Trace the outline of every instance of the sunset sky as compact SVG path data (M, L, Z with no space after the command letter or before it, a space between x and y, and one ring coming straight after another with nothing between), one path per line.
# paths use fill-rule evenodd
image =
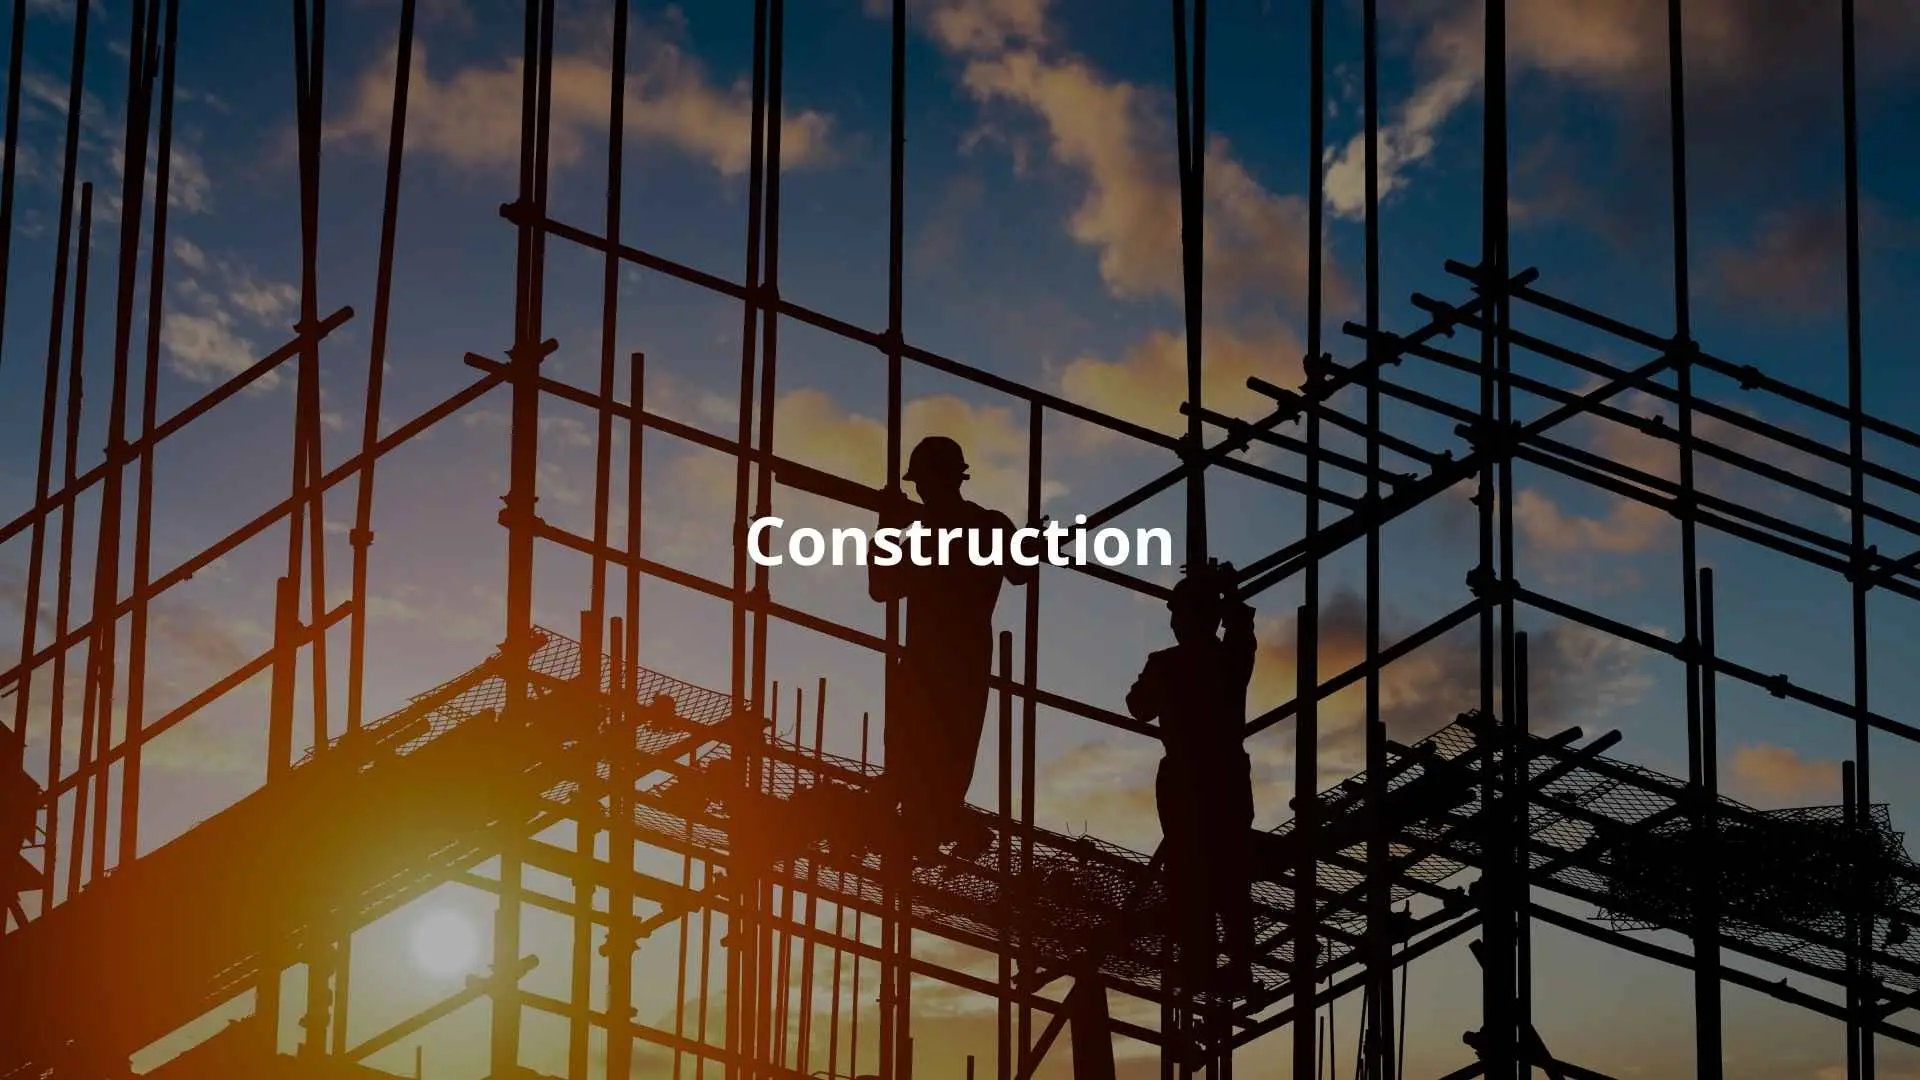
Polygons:
M1130 0L930 0L914 5L908 40L904 329L912 343L1139 424L1173 433L1186 387L1168 5ZM1846 355L1839 19L1827 2L1699 0L1687 6L1693 334L1706 351L1844 402ZM1363 350L1341 327L1362 314L1361 43L1358 0L1329 2L1326 155L1310 153L1306 5L1244 0L1210 12L1206 405L1248 418L1266 411L1248 376L1297 386L1306 335L1310 169L1326 176L1325 349L1350 364ZM1540 289L1665 335L1674 329L1665 5L1654 0L1528 0L1510 5L1512 264L1541 270ZM292 33L287 4L183 4L158 391L162 419L287 340L301 307ZM389 431L475 379L467 351L503 359L511 343L515 231L498 213L515 195L520 144L521 8L507 0L420 0L382 428ZM507 396L499 389L379 463L369 612L369 717L483 659L503 635ZM889 8L885 0L790 4L786 37L778 288L785 299L876 332L887 326ZM635 3L629 49L621 239L727 280L744 277L752 3ZM1381 4L1383 323L1410 332L1426 320L1410 296L1468 297L1442 264L1481 256L1481 8L1465 0ZM396 0L336 0L328 9L318 311L356 310L320 351L328 466L359 449L398 21ZM1920 9L1896 0L1859 0L1863 332L1869 409L1910 424L1920 373L1905 357L1920 317L1904 300L1920 279L1920 154L1905 136L1920 99ZM9 520L33 502L74 0L29 2L18 187L0 375L0 504ZM1660 512L1523 467L1515 472L1522 583L1670 639L1682 632L1677 524ZM1536 1023L1557 1055L1612 1074L1654 1080L1692 1075L1690 981L1687 975L1542 928L1536 932ZM285 497L291 472L292 364L164 444L156 459L156 575ZM1852 696L1848 587L1840 576L1703 531L1700 558L1716 568L1719 648L1745 665L1842 699ZM1623 732L1616 756L1685 776L1685 705L1675 661L1527 610L1536 728ZM730 437L736 424L742 311L738 302L623 267L615 357L644 352L649 410ZM147 712L158 716L267 648L286 535L271 529L155 604ZM776 452L871 484L885 481L885 355L785 319L778 340ZM105 445L130 2L92 3L79 176L96 184L82 470ZM267 681L262 677L148 747L140 847L149 851L262 783ZM1722 679L1719 760L1727 793L1766 807L1838 803L1851 724ZM1053 569L1042 573L1041 684L1114 711L1147 653L1172 641L1159 602ZM1040 823L1152 850L1152 742L1045 709L1039 720ZM551 216L592 233L604 228L611 17L599 0L564 0L555 31ZM732 459L652 433L645 442L643 551L716 581L729 577ZM949 433L967 448L974 499L1025 517L1027 403L909 364L903 437ZM1405 633L1462 603L1476 546L1464 489L1401 518L1384 532L1386 633ZM1044 511L1059 520L1095 511L1173 464L1170 454L1054 414L1045 423ZM1840 1026L1729 989L1729 1073L1766 1080L1827 1080L1844 1055ZM775 626L768 659L790 725L793 688L828 678L828 749L857 755L862 712L881 709L878 659L805 630ZM729 685L727 607L665 582L646 582L640 631L643 664L706 687ZM1408 1076L1439 1074L1468 1059L1458 1033L1478 1025L1478 974L1462 946L1420 963L1412 974ZM543 333L561 343L546 373L590 390L599 382L602 256L550 242ZM1384 679L1383 702L1396 739L1425 736L1479 699L1472 630L1423 648ZM541 419L540 512L555 524L591 532L595 418L585 408L548 400ZM1300 535L1302 500L1237 476L1210 482L1214 555L1247 563ZM407 915L368 931L356 1040L451 990L404 960ZM931 990L919 999L917 1076L959 1078L967 1052L992 1062L993 1002ZM1873 707L1905 721L1920 678L1907 656L1920 622L1906 599L1873 596ZM776 569L779 602L880 633L861 570ZM1359 547L1325 564L1321 664L1329 675L1362 657ZM1255 710L1292 697L1297 579L1261 596ZM1845 541L1845 511L1722 467L1702 466L1702 488ZM544 545L537 566L537 619L571 635L587 602L587 560ZM1671 444L1585 420L1557 433L1566 441L1661 476L1678 476ZM1845 425L1703 374L1711 400L1844 448ZM1282 723L1252 741L1261 825L1288 817L1293 729ZM484 1013L472 1012L427 1036L429 1077L484 1076ZM1875 736L1873 793L1910 829L1920 748ZM16 656L29 550L25 533L0 547L0 655ZM1323 706L1325 782L1359 769L1358 692ZM1845 489L1845 471L1715 421L1699 429L1789 471ZM1525 310L1519 326L1627 368L1652 353ZM354 495L346 483L326 502L328 591L346 598ZM641 949L647 1021L671 1025L673 934ZM1392 431L1434 450L1464 450L1450 422L1388 407ZM1391 377L1471 406L1474 383L1409 358ZM860 513L783 491L775 509L794 523L868 524ZM566 928L551 917L528 941L555 956L528 984L565 991ZM75 611L85 611L98 493L82 501ZM563 1074L566 1041L528 1024L529 1065ZM1182 527L1177 492L1133 510L1119 525ZM46 674L36 679L29 763L45 769ZM345 630L331 637L332 726L343 724ZM1572 389L1586 376L1516 351L1518 370ZM1870 438L1876 461L1911 476L1920 455ZM446 890L425 902L490 918L490 900ZM988 734L973 801L993 806L995 748ZM625 545L625 466L615 464L612 544ZM1869 496L1920 518L1920 497L1870 483ZM1920 1077L1920 1060L1885 1049L1881 1077ZM1899 557L1920 539L1876 526L1869 539ZM1007 588L997 617L1017 633L1026 598ZM134 339L135 397L146 335L143 283ZM1355 1013L1340 1013L1341 1061L1351 1062ZM1298 459L1266 449L1254 459L1296 473ZM1651 417L1660 403L1627 393L1621 407ZM375 1062L410 1071L411 1045ZM1477 334L1442 343L1477 359ZM1549 407L1519 395L1522 418Z

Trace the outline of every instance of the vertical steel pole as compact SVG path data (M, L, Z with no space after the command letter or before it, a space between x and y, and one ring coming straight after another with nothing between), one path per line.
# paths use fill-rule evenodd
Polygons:
M634 745L633 732L640 718L638 711L646 706L636 700L638 673L630 661L635 628L630 616L634 605L628 605L629 618L613 617L610 690L616 701L617 757L610 763L609 836L610 889L609 894L609 923L604 943L607 960L606 994L608 1023L605 1071L607 1077L631 1076L633 1037L627 1026L633 1015L632 992L635 939L632 890L625 884L634 871L637 843L631 794L635 779L631 758ZM679 1003L684 996L684 960L676 984L676 1036L673 1054L676 1072L680 1061ZM630 560L627 577L631 583L637 576L637 566ZM637 423L629 430L630 441L639 435ZM637 560L637 551L629 544L629 555Z
M1320 599L1320 563L1315 556L1304 567L1304 598L1297 615L1297 654L1294 814L1300 853L1294 869L1293 923L1294 1075L1312 1075L1318 1059L1317 1034L1313 1022L1317 935L1317 861L1314 855L1318 780L1318 623ZM1306 395L1314 397L1322 357L1324 201L1325 95L1325 0L1309 0L1309 154ZM1304 475L1306 484L1304 534L1310 538L1320 530L1320 418L1318 410L1309 408L1305 415Z
M1186 0L1173 0L1174 73L1179 171L1182 269L1186 353L1187 429L1182 451L1189 464L1197 463L1204 448L1203 401L1203 284L1205 241L1204 211L1205 119L1205 0L1194 0L1193 57L1189 75ZM1186 555L1190 567L1204 567L1208 552L1204 468L1194 468L1185 475Z
M19 117L23 78L23 56L27 19L26 0L14 0L11 19L11 37L7 87L4 152L0 154L0 339L4 338L6 302L8 290L19 137ZM85 21L84 5L75 18Z
M1696 465L1694 454L1693 340L1691 332L1690 227L1685 82L1685 30L1680 0L1668 0L1667 11L1675 331L1677 419L1679 442L1680 528L1685 667L1690 786L1698 801L1693 822L1694 835L1705 846L1697 863L1701 878L1692 884L1696 899L1693 938L1697 1075L1703 1080L1718 1080L1723 1071L1721 1000L1718 937L1710 911L1709 894L1720 886L1715 864L1718 854L1712 805L1704 784L1708 758L1718 750L1704 739L1702 681L1708 677L1698 652L1701 639L1696 499Z
M97 880L106 870L118 624L117 612L127 450L128 373L142 215L151 97L150 46L143 44L157 32L158 6L149 9L143 0L134 0L132 24L135 38L129 53L128 121L123 154L120 243L105 474L92 591L94 613L88 657L88 683L97 757L92 809L91 876Z
M1841 887L1841 895L1846 897L1844 915L1850 954L1855 949L1861 931L1860 905L1857 891L1861 884L1857 865L1863 806L1858 797L1857 764L1849 760L1842 763L1843 822L1848 850L1846 878ZM1848 959L1849 980L1846 992L1848 1006L1846 1067L1849 1078L1866 1077L1868 1070L1856 1011L1860 1006L1860 996L1856 983L1862 965L1858 956L1850 955Z
M153 219L148 280L147 336L142 379L141 437L136 484L135 536L127 691L126 737L117 862L123 865L137 857L141 769L150 606L147 594L151 575L151 555L154 469L152 439L157 423L160 339L165 281L165 261L173 122L173 100L178 32L178 0L168 0L165 11L165 37Z
M1394 1080L1398 1071L1391 1040L1394 1010L1392 970L1393 938L1390 929L1392 892L1388 869L1390 838L1384 828L1371 830L1368 837L1368 913L1366 921L1370 979L1363 1026L1368 1036L1362 1059L1367 1080ZM1381 287L1379 204L1379 88L1377 0L1363 0L1364 215L1365 319L1369 354L1379 347ZM1369 519L1365 553L1365 658L1368 668L1364 686L1366 804L1380 807L1386 794L1387 732L1381 717L1381 680L1378 668L1381 644L1381 535L1377 515ZM1365 391L1367 487L1365 496L1370 507L1379 501L1381 411L1378 379L1368 378Z
M280 779L290 770L293 740L298 633L298 586L289 575L277 580L275 615L275 643L270 690L267 776L268 784ZM266 1053L277 1052L281 997L281 958L275 955L269 963L263 964L256 985L255 1017L260 1026L258 1034Z
M766 61L763 198L762 267L758 313L762 323L758 450L767 454L773 452L777 386L781 153L784 52L784 0L769 0L767 16ZM755 1006L756 1062L776 1062L772 1040L776 1036L775 1012L770 1008L774 970L771 926L762 926L756 948L761 949L753 977L762 1003ZM751 653L753 698L758 701L766 679L769 618L763 605L757 602L753 614L753 643ZM756 513L763 517L772 513L772 471L764 468L757 471ZM769 568L755 566L755 595L762 600L769 594ZM759 885L757 905L771 905L773 885L769 879ZM760 770L757 737L752 772ZM756 854L754 864L757 879L763 864Z
M362 465L357 480L354 524L347 536L352 551L345 725L349 734L361 729L365 702L366 616L370 547L373 541L372 506L391 305L392 281L417 0L402 0L396 46L396 66L384 186L372 332L361 434ZM336 944L335 1017L330 1053L341 1057L347 1052L347 1031L351 997L351 929L346 929Z
M1012 664L1012 634L1003 631L999 636L999 670L1005 681L1000 690L997 737L997 781L999 825L996 895L999 914L1000 946L997 951L996 1054L996 1080L1011 1080L1013 1065L1013 1000L1014 906L1012 902L1013 868L1011 848L1014 829L1012 742L1013 736L1013 690L1016 678Z
M1292 953L1289 977L1293 998L1293 1076L1317 1076L1320 1053L1314 1021L1317 1014L1315 967L1317 862L1310 837L1317 820L1317 765L1314 696L1317 686L1318 625L1307 603L1297 608L1296 697L1300 703L1296 749L1293 805L1296 837L1300 852L1292 869Z
M84 395L83 377L92 231L92 183L82 185L78 254L75 271L75 298L69 362L62 489L71 491L77 481L77 456ZM87 815L85 772L91 755L92 732L90 708L91 691L84 692L77 769L82 777L74 792L75 817L72 830L66 896L69 900L80 891ZM76 518L75 499L63 501L55 624L56 642L65 642L71 619ZM54 654L53 693L48 768L50 781L61 776L68 657L70 650L63 646ZM44 890L43 910L54 902L55 863L50 859L57 849L59 797L49 799L49 870Z
M801 945L802 954L799 998L800 1002L795 1060L798 1071L810 1073L813 1053L812 1032L816 946L818 923L818 861L809 856L804 922L806 935ZM813 740L813 755L817 768L824 754L824 731L828 681L823 675L817 682Z
M731 751L741 759L741 797L749 801L757 797L754 750L759 734L756 714L766 706L756 686L749 699L750 659L749 621L755 605L750 592L747 534L754 507L750 500L755 388L758 371L758 307L761 303L762 212L765 181L765 133L767 126L767 32L768 0L755 0L752 45L751 101L745 281L748 294L743 310L741 368L738 410L731 630L732 700L748 704L736 719ZM736 902L728 918L725 1035L727 1080L739 1079L742 1056L752 1054L753 908L759 895L748 852L738 851L729 877Z
M588 607L583 617L592 634L582 634L582 674L591 692L599 689L601 627L606 626L607 556L610 525L613 422L612 402L615 394L621 223L628 10L628 0L615 0L611 50L604 233L608 241L602 268L601 350L596 415L593 534ZM592 890L575 882L576 916L574 930L571 1015L569 1029L569 1075L572 1080L584 1080L589 1068L592 925ZM583 857L591 858L598 833L583 815L576 819L576 845ZM629 912L610 911L616 923L608 928L607 953L610 958L623 944L616 939ZM609 1014L608 1040L630 1042L630 1036L614 1034L624 1024L625 1016ZM620 793L616 790L609 811L617 811ZM615 634L612 647L622 649L625 643ZM610 833L610 856L617 837ZM631 746L621 746L619 753L631 752ZM640 429L635 423L629 437Z
M1505 0L1486 0L1484 33L1485 95L1483 178L1483 229L1482 286L1491 308L1482 333L1481 437L1492 448L1509 436L1511 415L1511 387L1504 378L1510 365L1504 332L1507 308L1507 115ZM1489 854L1482 884L1484 909L1483 1022L1480 1052L1488 1080L1514 1080L1518 1074L1517 1029L1516 852L1508 847L1516 826L1503 813L1486 822L1491 835L1498 838ZM1512 583L1511 465L1503 453L1486 457L1480 484L1481 533L1480 580L1483 587ZM1510 733L1516 733L1510 714L1514 700L1514 608L1511 588L1503 588L1498 606L1497 638L1493 608L1486 609L1481 619L1482 706L1491 723ZM1498 767L1489 769L1485 798L1496 805L1511 786L1514 742L1504 738ZM1496 688L1507 717L1497 716L1493 710Z
M1040 576L1036 573L1026 587L1023 629L1023 678L1020 782L1019 859L1014 886L1015 898L1018 973L1031 972L1036 961L1024 921L1031 909L1029 876L1036 796L1036 754L1040 628ZM1027 522L1037 522L1042 515L1043 497L1045 411L1039 402L1029 405L1029 436L1027 490ZM1023 1059L1031 1042L1032 1009L1025 995L1021 995L1016 1014L1016 1062Z
M906 116L906 50L907 0L893 0L891 8L890 77L888 321L887 339L887 491L900 491L903 391L904 221ZM907 993L910 983L905 960L911 954L911 864L902 844L883 860L883 910L889 913L880 922L881 941L879 975L879 1080L905 1080L899 1061L908 1052ZM890 598L885 607L886 672L888 712L882 723L894 723L891 706L899 690L895 672L900 642L900 603ZM898 777L892 774L894 762L886 762L884 780L890 804Z
M863 962L857 951L853 957L850 997L852 997L849 1040L849 1074L859 1076L860 1043L859 1038L862 1004L860 990ZM870 714L863 714L862 721L860 762L864 773L870 761ZM864 942L863 925L864 907L855 910L854 937L855 942ZM883 919L882 926L882 962L884 971L885 955L885 923ZM880 1040L884 1043L887 1038L883 1022Z
M793 943L791 928L795 903L795 876L790 860L786 868L785 880L779 887L780 905L778 930L770 935L777 943L777 972L770 989L774 1002L774 1023L771 1028L772 1052L768 1059L776 1071L787 1071L786 1053L791 1015L790 1007ZM790 747L797 752L803 747L801 735L804 720L803 689L797 685L794 689L794 730ZM798 780L798 768L782 762L776 762L774 767ZM775 745L783 744L775 724Z
M300 111L301 205L301 319L296 331L302 338L296 394L299 417L295 437L303 440L296 454L296 467L305 470L299 481L310 503L304 515L311 572L308 578L310 615L317 626L327 610L325 567L324 505L321 400L317 314L320 172L324 96L326 0L296 0L294 18ZM313 746L318 751L327 745L329 684L325 633L313 635L310 655ZM307 28L308 2L311 6L311 35Z
M58 230L61 238L54 273L56 295L49 330L49 378L58 380L64 305L58 294L66 286L68 245L71 232L89 12L89 0L79 0L74 15L75 24L70 68ZM50 792L57 784L63 768L67 620L71 601L73 499L62 502L57 579L55 642L62 643L53 660L53 681L46 776ZM73 293L74 355L67 378L67 414L63 448L64 466L62 490L70 490L74 482L80 399L78 363L86 306L86 282L91 229L91 183L82 186L82 209ZM47 801L46 845L42 871L40 911L46 911L54 904L58 865L60 797L51 795ZM26 673L23 669L15 728L24 734L29 698ZM32 655L31 638L23 640L23 665ZM28 600L27 611L38 611L38 595Z
M48 344L35 489L35 507L45 507L50 491L61 382L62 335L65 328L69 266L74 240L73 216L85 43L88 18L87 0L80 0L75 15L74 43L71 63L57 236L49 313ZM49 512L40 508L33 521L23 611L19 684L15 694L14 733L18 740L18 752L24 764L37 638ZM58 847L58 798L48 799L47 843L42 865L41 912L51 906L54 863ZM16 3L14 65L10 73L9 93L17 99L20 74L18 56L24 31L23 10ZM13 121L9 119L6 187L11 188L13 164ZM56 751L47 772L49 791L56 787L61 764ZM4 319L5 285L0 279L0 319ZM60 739L57 720L49 741L57 745ZM65 648L57 655L56 666L63 666ZM83 305L83 297L75 296L76 313ZM10 238L10 220L0 231ZM54 640L64 641L63 630ZM64 606L64 592L58 602Z
M1857 816L1863 821L1871 803L1871 733L1865 719L1869 705L1868 559L1864 473L1863 409L1864 402L1857 82L1856 0L1841 0L1844 182L1845 186L1849 468L1850 500L1852 663L1855 734ZM1850 1019L1850 1060L1858 1058L1857 1076L1869 1080L1875 1075L1875 1037L1873 1029ZM1872 954L1874 922L1869 918L1861 920L1859 940L1854 943L1860 957ZM1856 964L1854 984L1873 977L1871 964ZM1848 1005L1857 1007L1863 995L1850 988Z
M1720 952L1720 881L1717 874L1719 805L1717 710L1717 674L1713 663L1716 653L1713 569L1704 566L1698 570L1697 608L1700 638L1699 729L1702 748L1700 794L1709 830L1706 842L1715 845L1709 866L1717 873L1710 889L1697 894L1705 915L1696 947L1703 964L1710 963L1716 967L1710 1004L1712 1011L1707 1016L1711 1042L1701 1059L1699 1073L1702 1078L1722 1076L1722 1020L1720 1010L1720 978L1718 968Z
M527 4L524 32L519 208L522 212L517 241L515 331L509 366L510 407L509 488L502 517L507 530L506 634L502 654L505 661L507 701L501 721L520 724L529 688L526 672L534 653L533 623L535 523L537 512L538 435L546 205L552 78L553 0ZM522 864L518 853L510 848L500 858L501 891L494 926L494 965L501 975L517 966L520 951ZM502 986L492 994L490 1056L492 1074L503 1075L517 1069L521 1034L521 1003L517 986Z

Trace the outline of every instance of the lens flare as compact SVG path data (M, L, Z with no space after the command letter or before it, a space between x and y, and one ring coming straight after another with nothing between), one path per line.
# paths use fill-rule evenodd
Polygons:
M410 940L412 957L422 972L433 977L444 978L459 976L476 970L480 960L480 935L474 923L465 916L451 911L442 910L426 914L412 929Z

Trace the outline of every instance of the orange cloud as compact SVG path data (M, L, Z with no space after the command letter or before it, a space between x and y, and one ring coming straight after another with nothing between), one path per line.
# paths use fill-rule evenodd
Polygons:
M1713 280L1718 294L1727 301L1761 312L1804 314L1828 311L1844 298L1844 279L1840 272L1846 236L1844 222L1832 213L1804 207L1770 216L1749 245L1725 249L1716 256Z
M1084 193L1066 223L1067 234L1096 254L1099 274L1110 295L1121 300L1182 300L1181 199L1174 135L1162 91L1107 77L1084 59L1053 50L1045 0L933 0L920 8L923 23L940 46L966 60L961 82L980 105L1014 105L1041 120L1049 161L1084 181ZM1215 315L1206 330L1206 395L1209 405L1227 413L1261 411L1266 403L1244 387L1254 373L1284 384L1297 381L1302 348L1296 335L1273 316L1275 307L1304 308L1309 274L1308 209L1303 198L1271 192L1238 160L1225 137L1208 139L1202 256L1207 309ZM1116 360L1083 355L1058 374L1063 394L1122 418L1166 432L1186 426L1175 404L1186 397L1185 335L1157 329ZM1349 303L1351 289L1331 267L1325 279L1326 301L1335 309Z
M1529 712L1532 725L1541 730L1583 721L1637 701L1647 686L1636 651L1620 641L1571 623L1529 631ZM1387 667L1381 682L1381 717L1392 738L1404 741L1422 738L1479 704L1478 630L1469 625L1426 645ZM1292 617L1265 624L1248 706L1252 715L1294 699L1297 679L1298 626ZM1365 656L1365 611L1363 598L1345 590L1324 601L1318 625L1320 676L1323 680L1362 662ZM1320 702L1321 755L1326 767L1341 776L1358 770L1363 764L1364 687L1358 684ZM1381 634L1383 646L1415 628L1403 619L1389 619Z
M919 438L937 433L961 443L971 469L967 497L1020 519L1026 515L1028 439L1025 416L1006 406L982 406L948 394L906 400L902 407L902 460ZM823 390L803 387L781 395L775 406L775 447L778 455L874 487L885 484L886 430L885 421L848 410ZM656 522L673 522L663 539L674 557L710 556L714 536L729 536L736 474L732 457L695 449L673 459L668 489L648 494L649 512ZM776 488L776 510L820 528L871 524L865 511L796 490ZM668 415L713 417L718 409L702 395L675 388L660 411ZM1065 489L1060 483L1043 480L1042 502L1058 497Z
M1614 93L1664 95L1667 82L1667 6L1664 0L1531 0L1507 8L1506 37L1510 75L1529 69ZM1696 0L1686 5L1684 29L1690 105L1708 98L1723 100L1789 78L1818 77L1835 86L1837 60L1809 61L1805 44L1809 37L1837 42L1838 29L1829 6L1813 3L1757 5L1739 0ZM1472 0L1410 6L1426 23L1420 49L1428 74L1380 129L1380 195L1405 186L1407 170L1431 155L1443 125L1479 90L1484 67L1484 6ZM1866 0L1858 13L1859 40L1900 63L1920 31L1920 18L1901 0ZM1328 164L1326 189L1329 208L1347 217L1363 211L1364 135L1355 135Z
M947 48L962 51L1000 51L1022 39L1035 44L1043 43L1047 36L1046 19L1048 0L926 0L911 5L925 22L933 36ZM883 15L889 8L889 0L868 0L868 11Z
M1844 1080L1848 1075L1847 1067L1843 1064L1824 1066L1814 1074L1814 1080ZM1903 1070L1896 1072L1890 1072L1883 1068L1877 1068L1874 1074L1886 1080L1920 1080L1920 1072Z
M936 395L904 401L901 416L903 458L921 437L938 434L955 438L964 449L971 471L969 498L1014 512L1026 506L1028 439L1025 417L1007 406L982 406L951 395ZM782 456L837 473L875 488L885 483L886 432L885 421L845 410L830 395L815 389L799 389L782 396L775 408L775 447ZM1043 485L1043 499L1061 493L1059 485Z
M1178 407L1187 397L1187 336L1162 330L1153 332L1116 362L1086 355L1073 361L1060 373L1061 390L1067 397L1143 426L1170 433L1184 431L1186 422ZM1273 321L1253 333L1240 333L1229 327L1214 327L1203 334L1203 401L1209 409L1233 415L1249 415L1271 410L1273 401L1247 388L1246 378L1257 375L1281 386L1299 382L1303 347L1290 329Z
M1161 747L1140 736L1117 734L1089 741L1044 764L1038 814L1049 827L1087 828L1104 838L1147 851L1159 837L1152 785ZM1635 651L1625 644L1582 627L1559 625L1529 633L1530 718L1537 731L1586 722L1637 701L1648 685ZM1470 626L1431 643L1387 667L1381 686L1381 716L1394 740L1413 742L1448 724L1480 702L1477 632ZM1319 703L1320 786L1326 786L1364 769L1364 686L1357 684ZM1261 620L1254 678L1247 697L1250 718L1295 698L1298 640L1294 618ZM1259 822L1264 828L1288 819L1293 787L1293 738L1276 730L1250 739ZM1320 616L1318 669L1323 680L1364 660L1365 604L1356 593L1342 592L1327 600ZM1383 628L1383 644L1390 644L1413 628L1402 618Z
M1837 800L1840 794L1840 765L1836 761L1806 758L1793 749L1769 744L1758 744L1739 747L1733 755L1729 771L1737 789L1751 797L1777 802L1789 802L1815 800Z
M1104 77L1079 58L1051 59L1030 48L970 58L963 76L965 87L982 103L997 101L1028 107L1046 123L1052 161L1085 177L1087 192L1067 223L1070 236L1098 252L1101 277L1114 296L1125 299L1180 299L1183 287L1178 171L1168 124L1147 106L1155 100L1138 86ZM1233 155L1226 139L1216 136L1208 142L1204 270L1210 298L1220 303L1281 300L1298 306L1304 301L1308 271L1307 214L1303 199L1268 192ZM1336 276L1328 281L1328 298L1336 307L1347 301L1348 288Z
M1552 554L1595 552L1632 555L1650 551L1664 538L1673 519L1657 507L1620 497L1603 517L1596 517L1565 513L1552 498L1535 489L1523 489L1515 495L1514 516L1516 526L1531 546Z
M1623 496L1609 496L1607 510L1597 517L1568 512L1551 496L1535 487L1516 492L1515 521L1526 542L1540 552L1559 556L1585 554L1636 555L1656 549L1671 536L1676 521L1663 509ZM1588 417L1574 422L1572 441L1611 461L1672 484L1679 480L1679 446L1675 443L1613 421ZM1791 473L1831 485L1842 483L1835 467L1724 419L1695 413L1693 427L1696 438ZM1790 500L1801 496L1716 458L1695 454L1696 486L1722 498L1750 503L1759 499ZM1615 396L1611 404L1622 411L1660 422L1673 431L1677 426L1674 407L1643 392L1633 391Z
M749 164L751 104L748 88L740 83L724 90L711 85L698 61L671 42L655 41L630 68L624 113L628 134L679 149L729 177L743 173ZM431 74L425 49L416 44L407 119L409 149L438 155L464 167L508 167L519 161L523 61L513 58L490 67L474 66L438 80ZM611 91L611 68L598 56L574 55L554 59L550 160L558 168L580 161L590 140L605 139ZM328 137L383 147L389 136L394 58L391 51L358 76L345 113L328 125ZM816 164L825 154L830 123L825 115L808 110L784 116L781 131L783 168Z

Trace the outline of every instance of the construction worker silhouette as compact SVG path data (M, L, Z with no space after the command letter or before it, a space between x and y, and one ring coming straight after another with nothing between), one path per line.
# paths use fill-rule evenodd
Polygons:
M40 884L40 871L25 855L33 843L42 791L25 767L25 736L0 723L0 929L4 929L7 914L11 914L19 925L25 926L26 916L21 897Z
M1168 601L1176 645L1151 654L1126 697L1128 711L1138 720L1158 723L1165 751L1156 779L1156 801L1160 819L1179 977L1188 989L1213 984L1219 952L1215 918L1224 923L1229 988L1237 994L1251 987L1251 830L1253 815L1250 760L1243 746L1247 693L1256 653L1252 607L1232 596L1233 565L1211 562L1198 570L1190 567Z
M951 841L956 854L969 858L989 843L983 827L970 828L964 806L984 727L994 650L993 615L1003 581L1023 585L1034 577L1035 568L1018 566L1008 557L1014 525L1006 514L971 503L959 493L970 472L960 445L949 437L929 436L913 447L903 479L916 485L919 503L903 498L881 511L880 528L905 528L916 521L931 531L931 565L920 566L904 556L896 566L869 565L869 594L874 601L906 601L904 647L888 672L886 720L883 737L888 797L897 806L917 850ZM987 530L1001 530L1001 566L975 566L968 554L964 532L944 566L936 553L941 529L981 529L981 542L991 551Z

